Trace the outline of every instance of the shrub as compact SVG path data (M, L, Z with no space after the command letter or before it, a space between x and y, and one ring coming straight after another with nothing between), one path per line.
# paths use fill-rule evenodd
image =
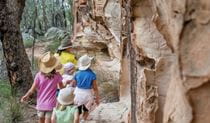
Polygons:
M18 123L23 120L22 109L20 103L18 103L18 99L17 101L16 97L11 97L9 100L9 107L7 113L8 111L6 118L5 116L5 120L9 123Z
M14 96L11 95L11 87L8 82L6 82L2 80L0 80L0 109L1 109L0 112L0 116L1 114L0 118L0 120L1 118L4 123L17 123L21 122L23 118L21 110L22 110L21 107L20 103L18 103L18 99Z
M45 34L45 38L47 38L47 40L61 40L67 36L69 35L69 33L65 31L55 27L51 27L50 30L49 28Z
M25 48L31 48L33 45L33 40L24 40L24 44Z
M8 82L7 84L4 80L0 80L0 98L6 98L10 96L11 96L11 88Z
M60 41L56 40L52 40L54 41L50 42L46 49L46 51L56 52L56 51L60 44Z
M22 33L23 40L25 48L31 48L33 46L33 42L34 38L30 35L26 33Z

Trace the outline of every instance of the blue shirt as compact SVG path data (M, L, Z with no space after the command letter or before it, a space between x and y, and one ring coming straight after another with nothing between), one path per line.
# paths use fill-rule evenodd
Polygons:
M83 89L92 89L93 81L96 80L96 74L90 69L86 69L88 70L81 70L76 73L74 77L74 80L76 80L77 86L78 88Z

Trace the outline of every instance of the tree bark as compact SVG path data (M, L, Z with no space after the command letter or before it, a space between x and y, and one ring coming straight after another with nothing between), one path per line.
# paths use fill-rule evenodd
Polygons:
M42 8L43 14L44 28L45 33L46 32L48 28L48 20L46 14L46 10L45 9L46 7L45 0L42 0Z
M53 7L55 6L54 3L55 5L54 0L52 0L52 4L51 8L52 6L51 13L51 26L53 26L54 28L55 24L55 16L54 12L55 8Z
M62 0L62 4L61 7L63 15L63 21L64 25L62 25L66 28L67 27L66 16L64 5L64 0Z
M33 25L34 23L33 28L33 35L34 39L33 40L32 53L31 63L32 65L31 66L33 67L31 67L33 71L34 67L34 51L35 47L34 49L35 45L36 41L35 43L36 39L36 35L37 37L36 30L36 20L38 15L37 10L37 4L36 0L33 0L35 8L34 9L34 14L33 23L34 21Z
M136 48L132 45L131 34L132 30L131 19L131 0L128 0L126 5L127 17L127 38L128 42L127 45L127 49L129 60L129 64L130 78L129 76L130 80L131 85L130 83L131 103L132 101L131 106L131 122L133 123L137 123L136 114L137 107L136 104L136 97L137 93L136 92L137 80L136 75L137 77L137 71L136 58L136 54L134 48Z
M72 11L73 15L72 13L73 17L73 25L72 29L73 31L73 35L76 36L77 31L76 28L77 30L76 26L78 22L76 21L78 21L77 18L78 14L77 13L78 9L76 0L75 2L74 0L72 3Z
M0 27L1 39L0 39L2 43L4 55L8 72L8 74L9 80L11 85L14 90L18 89L18 92L25 92L28 88L30 84L33 80L32 75L30 69L30 62L25 51L21 34L20 29L20 24L21 18L25 4L25 0L1 0L0 3Z

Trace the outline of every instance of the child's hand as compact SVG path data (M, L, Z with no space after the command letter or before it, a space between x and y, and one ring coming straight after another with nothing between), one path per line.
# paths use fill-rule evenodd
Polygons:
M22 97L21 100L22 103L28 100L29 96L26 95Z
M95 101L98 107L99 103L100 105L99 97L97 97L96 96Z
M68 80L67 79L66 84L70 84L74 81L72 80Z

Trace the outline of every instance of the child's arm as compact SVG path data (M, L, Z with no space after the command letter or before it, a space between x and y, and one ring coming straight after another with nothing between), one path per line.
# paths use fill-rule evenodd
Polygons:
M56 123L56 116L54 110L51 118L51 123Z
M65 83L68 84L72 86L72 87L76 87L76 81L74 80L70 80Z
M74 114L74 123L79 123L79 112L77 110Z
M30 96L34 93L37 87L35 82L34 82L28 92L21 98L21 102L27 101Z
M94 80L93 83L93 88L96 99L96 103L98 106L100 102L99 101L99 95L98 88L96 80Z
M58 85L59 90L60 89L65 88L65 84L64 86L63 82L59 82Z

